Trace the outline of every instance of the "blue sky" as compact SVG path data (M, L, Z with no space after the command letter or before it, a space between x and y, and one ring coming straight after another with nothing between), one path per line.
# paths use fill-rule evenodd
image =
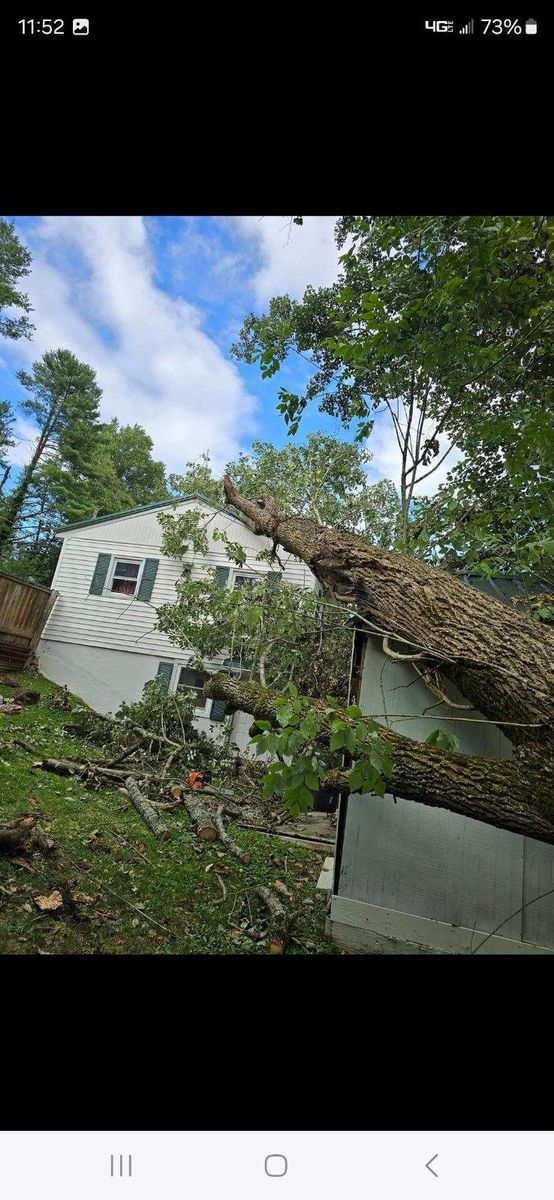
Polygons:
M280 386L301 393L310 372L309 364L293 352L278 374L263 381L258 368L234 362L229 350L249 312L265 312L271 297L285 293L300 299L308 283L316 287L331 283L337 276L338 252L333 239L333 217L306 217L301 228L285 217L12 217L16 230L33 255L32 272L23 283L34 309L31 317L36 327L32 341L0 339L0 396L17 407L23 393L15 372L40 358L45 351L65 346L95 369L102 391L101 418L141 424L154 440L154 453L173 472L208 449L216 472L257 437L281 447L287 440L286 428L276 406ZM370 478L398 477L398 454L394 432L382 417L372 433ZM16 426L17 443L11 455L15 469L27 460L35 435L33 425L20 414ZM315 428L346 438L338 422L312 409L301 424L299 439Z
M80 217L14 218L16 230L33 255L32 273L24 282L33 306L33 341L0 342L0 394L17 408L22 390L14 374L49 350L64 345L95 368L103 394L101 409L104 418L118 417L122 423L139 421L154 439L155 453L172 470L179 470L185 461L208 449L217 469L258 436L281 446L286 440L286 428L276 408L279 386L301 391L311 368L295 354L272 380L262 380L258 368L236 363L228 352L249 312L263 312L271 296L286 291L299 298L308 283L326 284L336 276L338 253L334 244L332 218L307 218L305 227L288 227L288 218L258 217ZM18 442L13 452L14 465L24 462L33 440L33 427L21 416L17 425ZM316 427L339 432L337 423L315 412L307 419L301 435Z

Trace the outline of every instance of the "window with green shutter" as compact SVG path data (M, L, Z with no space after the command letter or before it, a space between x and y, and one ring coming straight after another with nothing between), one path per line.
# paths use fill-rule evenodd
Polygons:
M217 700L213 700L211 706L209 720L221 722L225 720L226 713L225 711L226 705L225 701Z
M96 564L89 589L89 594L102 596L111 560L111 555L102 553L98 555Z
M158 667L157 676L156 676L161 688L164 692L168 692L173 672L173 663L167 662L160 662Z
M136 597L139 601L148 602L151 600L152 593L158 570L159 563L159 559L146 559L145 562L141 580Z

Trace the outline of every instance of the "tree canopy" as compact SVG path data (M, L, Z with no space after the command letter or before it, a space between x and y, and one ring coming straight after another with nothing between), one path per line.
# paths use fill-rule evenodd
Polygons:
M552 341L554 309L552 258L554 223L548 217L382 217L341 217L336 228L337 245L342 249L340 279L329 288L307 289L301 302L282 295L271 300L267 314L247 317L233 352L238 359L259 363L263 378L276 374L292 350L310 359L315 371L302 395L281 388L279 407L292 434L296 434L303 413L312 402L353 429L356 438L370 447L376 419L388 419L398 444L401 465L399 483L401 515L397 544L403 550L436 557L437 552L455 554L457 546L448 539L453 527L463 520L464 546L486 538L493 549L498 543L498 524L513 499L510 478L519 490L519 526L533 544L552 523ZM441 503L450 504L448 519L433 531L414 501L415 491L448 457L454 444L465 456L442 491ZM492 552L488 568L521 569L525 557L509 549L514 543L508 527L500 564ZM546 515L542 522L536 511L543 505ZM478 489L481 503L470 503ZM532 550L526 561L536 566Z
M34 326L30 323L28 315L31 310L31 305L27 295L18 289L19 281L30 272L31 254L22 244L15 232L14 224L0 217L0 335L12 339L31 336ZM17 316L5 311L10 309L21 310L21 315Z

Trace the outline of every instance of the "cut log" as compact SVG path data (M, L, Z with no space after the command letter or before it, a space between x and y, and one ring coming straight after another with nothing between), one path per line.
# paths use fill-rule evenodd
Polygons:
M183 790L182 794L183 802L196 828L197 835L201 840L210 842L218 839L218 831L214 819L202 804L195 794L191 792L190 794ZM174 789L172 794L176 794Z
M225 806L221 805L218 809L215 818L215 822L219 838L234 856L246 865L250 864L251 860L251 855L235 843L225 828L223 820L223 815L225 811Z
M22 705L20 704L9 702L0 702L0 715L15 715L22 712Z
M268 887L260 885L255 888L257 894L268 910L270 915L269 939L268 952L275 955L284 953L286 943L289 921L285 910L280 902Z
M170 833L162 818L158 815L142 794L135 780L129 775L125 781L125 787L134 807L151 831L158 837L168 838Z

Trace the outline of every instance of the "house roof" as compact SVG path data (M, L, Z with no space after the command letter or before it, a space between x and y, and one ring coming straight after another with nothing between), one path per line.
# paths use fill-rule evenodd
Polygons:
M154 502L150 504L77 522L69 524L55 531L58 536L74 530L136 515L161 509L174 507L179 504L193 500L199 500L206 504L215 511L221 511L231 515L246 525L245 519L232 508L216 505L201 493L192 493L174 500Z

